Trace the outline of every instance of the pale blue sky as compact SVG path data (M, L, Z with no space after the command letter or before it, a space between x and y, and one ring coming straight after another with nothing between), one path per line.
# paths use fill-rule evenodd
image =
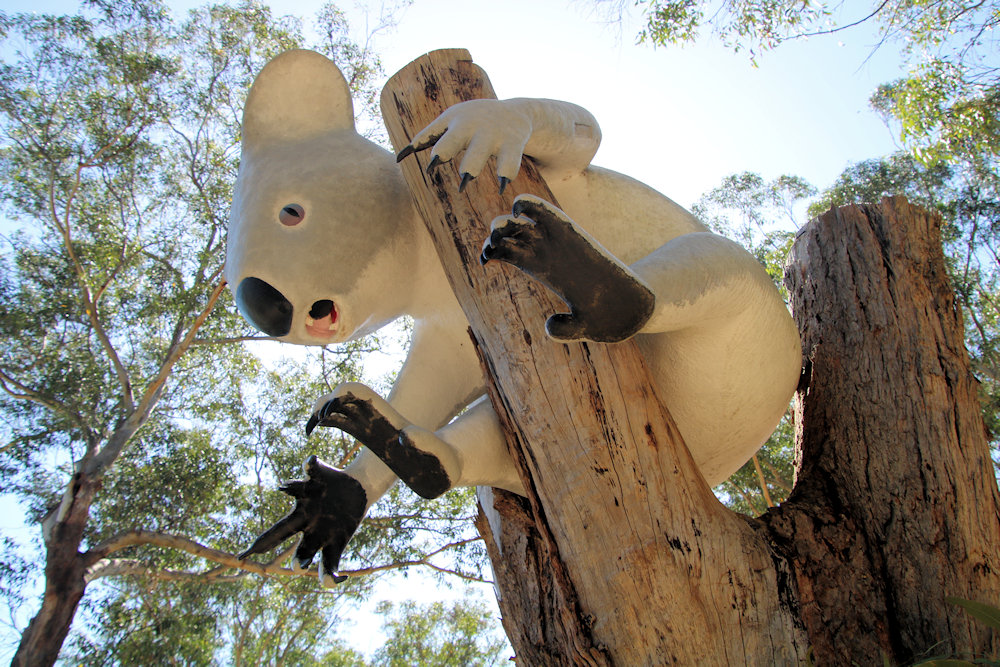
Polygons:
M607 23L594 0L418 0L398 13L398 28L377 34L373 43L390 75L423 53L439 48L464 47L490 76L499 97L548 97L576 102L594 113L603 128L604 142L594 162L640 179L687 206L729 174L750 169L770 178L786 173L802 176L818 187L826 187L850 163L894 151L893 136L866 103L877 85L903 75L896 49L891 45L871 54L875 38L864 30L792 42L760 57L755 69L744 53L735 54L710 40L696 46L660 48L634 43L641 22ZM380 9L395 0L341 1L360 40L376 23ZM72 12L77 4L67 0L37 0L30 2L0 0L4 11ZM323 0L270 3L274 12L310 16ZM168 3L180 12L203 3L196 0L174 0Z
M417 0L403 15L397 30L378 39L388 74L394 72L424 52L443 47L465 47L489 75L499 97L549 97L576 102L594 113L603 128L603 144L594 162L640 179L687 206L729 174L751 169L771 179L783 173L801 175L821 188L831 183L849 163L894 151L891 133L868 107L867 100L878 84L902 75L894 49L881 50L868 60L874 39L860 32L791 43L759 59L755 69L745 54L734 54L718 44L656 49L634 43L639 24L607 25L587 0L513 0L505 3L444 0Z

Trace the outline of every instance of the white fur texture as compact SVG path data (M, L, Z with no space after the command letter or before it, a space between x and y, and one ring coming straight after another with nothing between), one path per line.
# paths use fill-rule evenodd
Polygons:
M483 394L483 379L466 333L467 322L448 285L429 237L414 209L392 154L359 136L345 116L353 108L342 76L330 60L309 51L291 51L276 58L259 74L246 105L243 151L230 224L226 276L234 290L245 277L259 277L280 291L293 304L292 330L282 339L298 344L326 344L362 336L407 313L415 322L412 346L388 400L424 449L449 448L448 473L455 485L490 485L522 492L489 402L479 401L451 424L453 417ZM771 433L787 406L799 376L801 353L797 331L773 283L758 262L736 243L712 233L683 208L633 178L589 165L602 136L596 122L587 111L562 101L513 99L476 101L453 107L413 141L448 130L431 151L443 160L460 159L461 170L476 175L491 156L498 156L501 177L515 178L522 153L533 157L565 212L652 289L656 297L655 314L636 339L653 372L660 392L707 482L716 485L743 464ZM397 479L373 454L365 450L346 470L365 487L370 505ZM318 328L307 317L312 304L325 298L336 303L335 320ZM306 212L301 223L290 227L279 222L279 211L294 203Z

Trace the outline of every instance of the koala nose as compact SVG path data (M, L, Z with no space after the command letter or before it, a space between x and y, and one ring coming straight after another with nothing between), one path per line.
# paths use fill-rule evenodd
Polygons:
M256 328L270 336L279 337L289 333L292 321L293 306L278 290L263 280L253 277L246 277L240 283L236 291L236 304L239 311L246 320Z

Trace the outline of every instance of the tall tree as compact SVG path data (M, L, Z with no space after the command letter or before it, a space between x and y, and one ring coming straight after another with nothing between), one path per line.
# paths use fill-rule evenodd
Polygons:
M235 556L260 524L286 508L273 480L294 477L301 462L302 412L334 383L357 377L356 354L376 343L367 341L309 358L309 374L296 364L271 371L238 342L254 337L236 315L221 278L228 210L238 157L239 117L252 76L276 53L304 44L301 22L254 4L202 7L177 22L160 3L103 0L86 3L78 15L0 14L4 58L0 72L0 196L13 227L3 239L0 383L5 444L0 452L4 493L17 497L40 528L42 559L4 560L4 590L14 604L33 562L44 562L44 589L39 608L23 636L14 664L51 664L56 658L86 590L96 580L113 582L89 595L91 622L74 642L76 660L88 663L174 655L197 663L219 651L257 663L328 646L329 610L364 593L371 583L357 576L334 594L318 594L314 580L285 568L280 554L270 565L239 561ZM412 497L396 493L377 508L375 529L359 535L348 555L360 573L427 564L478 579L478 544L466 520L468 502L456 497L411 512ZM337 58L356 92L371 99L380 64L371 49L352 41L343 13L329 5L320 12L315 47ZM335 463L352 454L353 443L329 437L315 449ZM433 553L457 552L451 564ZM267 581L247 581L246 573L265 575ZM233 623L219 620L224 609Z
M459 600L450 605L442 602L421 605L411 602L399 604L381 603L379 609L385 619L387 640L375 654L373 664L379 667L408 667L415 664L424 667L463 667L474 664L486 666L502 664L502 654L507 645L503 638L490 631L493 625L490 612L483 603L469 600Z

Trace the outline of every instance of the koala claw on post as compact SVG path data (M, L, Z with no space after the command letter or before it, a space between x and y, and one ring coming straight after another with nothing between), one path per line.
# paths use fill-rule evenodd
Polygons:
M547 331L551 337L561 340L586 340L609 343L626 340L639 331L652 315L655 304L655 294L628 267L615 258L557 207L535 196L521 195L513 203L511 216L500 216L493 221L490 235L484 243L480 258L481 264L496 259L513 265L551 289L570 307L571 312L553 315L547 322Z
M428 499L438 497L451 487L452 482L442 462L436 455L419 449L405 430L410 425L383 400L368 388L354 383L348 383L337 388L331 398L315 411L307 423L307 434L318 425L338 428L355 438L381 459L400 479L419 495Z

